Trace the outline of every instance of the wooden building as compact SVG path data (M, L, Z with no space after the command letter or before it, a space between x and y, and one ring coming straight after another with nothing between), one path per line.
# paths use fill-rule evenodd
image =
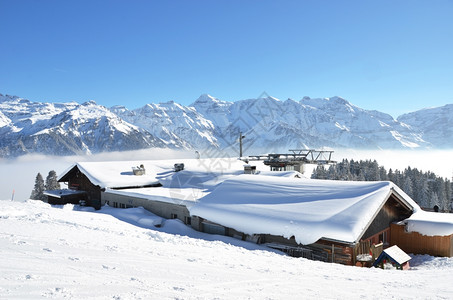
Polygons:
M193 194L194 189L187 191L178 189L176 185L172 188L164 188L157 178L158 170L166 174L173 174L184 169L183 164L168 164L168 168L159 169L153 166L157 161L143 161L139 162L124 161L120 162L83 162L74 164L59 177L58 181L67 184L68 189L59 191L48 192L48 197L52 204L78 203L83 200L87 206L92 206L97 209L106 204L116 208L143 207L149 211L163 218L170 219L179 219L190 226L191 220L186 204L196 200ZM58 197L59 193L73 196ZM198 194L203 196L203 191Z
M72 192L48 195L54 204L73 203L83 199L89 205L98 208L106 204L116 208L142 207L163 218L177 218L199 231L228 236L265 245L285 252L293 256L357 266L370 266L384 249L392 245L399 245L405 252L447 256L452 256L453 243L452 235L441 237L426 237L406 232L401 222L407 220L419 208L412 199L390 182L345 182L296 178L300 172L273 172L239 175L238 169L245 170L242 162L232 170L222 169L216 173L209 169L208 162L195 161L197 165L207 169L195 169L193 161L186 160L184 169L179 172L174 168L174 162L168 162L166 166L155 167L157 163L152 161L136 162L88 162L75 164L60 176L59 182L65 182ZM132 172L135 165L140 165L141 172ZM229 167L238 163L231 161Z
M366 266L370 266L380 254L385 244L386 247L390 246L391 228L392 223L406 219L412 214L413 207L396 193L392 192L387 199L383 201L382 205L373 215L368 222L362 233L355 241L343 241L326 236L321 238L314 243L307 244L303 244L296 242L295 237L287 238L281 236L269 234L257 234L249 235L229 227L226 227L197 216L192 216L192 226L197 230L209 233L219 234L256 242L287 253L291 256L338 263L347 265ZM381 245L381 247L376 247L373 245ZM366 258L361 260L364 254ZM379 249L379 251L374 251L374 249ZM371 250L372 254L368 257Z
M75 165L62 176L57 181L67 183L69 190L73 191L71 198L61 198L60 202L62 202L58 204L72 203L77 204L81 201L85 201L86 206L91 206L96 209L100 209L101 205L101 190L102 188L98 185L92 183L85 173L81 171L79 165ZM54 201L52 196L49 196L49 202Z
M407 225L403 222L391 224L391 236L390 241L391 245L397 245L407 253L420 254L426 254L434 256L453 257L453 234L443 236L439 235L435 236L424 235L418 232L409 232L406 228Z
M201 231L218 233L241 238L245 240L253 240L296 256L351 265L371 265L382 249L390 245L391 224L405 219L411 216L416 204L403 192L391 183L380 182L368 183L339 182L304 179L267 178L256 176L228 180L189 209L192 216L192 226ZM366 264L363 258L369 254L371 249L376 249ZM371 247L378 244L382 247Z

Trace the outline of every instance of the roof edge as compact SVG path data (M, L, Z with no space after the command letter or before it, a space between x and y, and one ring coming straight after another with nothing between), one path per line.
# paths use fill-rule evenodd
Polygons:
M396 186L392 183L391 184L390 189L386 196L384 201L380 204L379 208L375 211L372 217L364 228L354 243L358 243L368 229L371 224L379 213L380 211L387 202L392 195L394 195L397 200L413 213L416 211L416 207L409 202L411 201L407 201L402 193L399 193L399 188L395 189ZM410 198L407 194L406 196Z

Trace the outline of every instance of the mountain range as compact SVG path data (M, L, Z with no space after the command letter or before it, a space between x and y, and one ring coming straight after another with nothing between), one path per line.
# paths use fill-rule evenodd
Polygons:
M92 101L81 104L75 102L59 103L48 103L34 102L15 96L0 94L0 157L14 157L29 153L63 155L84 154L152 148L165 148L199 150L210 156L222 155L226 152L237 155L239 147L238 140L241 132L244 137L243 142L245 155L275 152L285 152L289 149L317 148L398 149L410 148L431 149L453 148L453 104L435 108L427 108L395 118L386 113L362 109L339 97L313 99L305 97L299 101L290 99L283 101L269 96L232 102L223 101L206 94L201 95L192 105L185 106L172 101L156 104L151 103L140 108L131 110L124 106L104 107Z

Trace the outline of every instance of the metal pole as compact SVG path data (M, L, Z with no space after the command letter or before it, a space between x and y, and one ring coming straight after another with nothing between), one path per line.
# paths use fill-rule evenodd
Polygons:
M242 150L242 141L243 137L242 132L240 132L240 136L239 140L240 144L240 156L241 158L243 153Z

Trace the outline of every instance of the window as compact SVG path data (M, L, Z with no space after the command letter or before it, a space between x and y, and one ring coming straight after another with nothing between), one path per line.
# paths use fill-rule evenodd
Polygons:
M203 222L202 225L202 231L206 233L222 235L225 235L226 233L225 227L219 225Z
M175 214L172 213L170 218L172 219L176 219L179 217L177 216L179 215Z
M388 244L388 236L387 231L383 231L380 235L379 233L379 242L382 242L384 244Z
M191 217L185 217L185 224L190 225L191 225Z

